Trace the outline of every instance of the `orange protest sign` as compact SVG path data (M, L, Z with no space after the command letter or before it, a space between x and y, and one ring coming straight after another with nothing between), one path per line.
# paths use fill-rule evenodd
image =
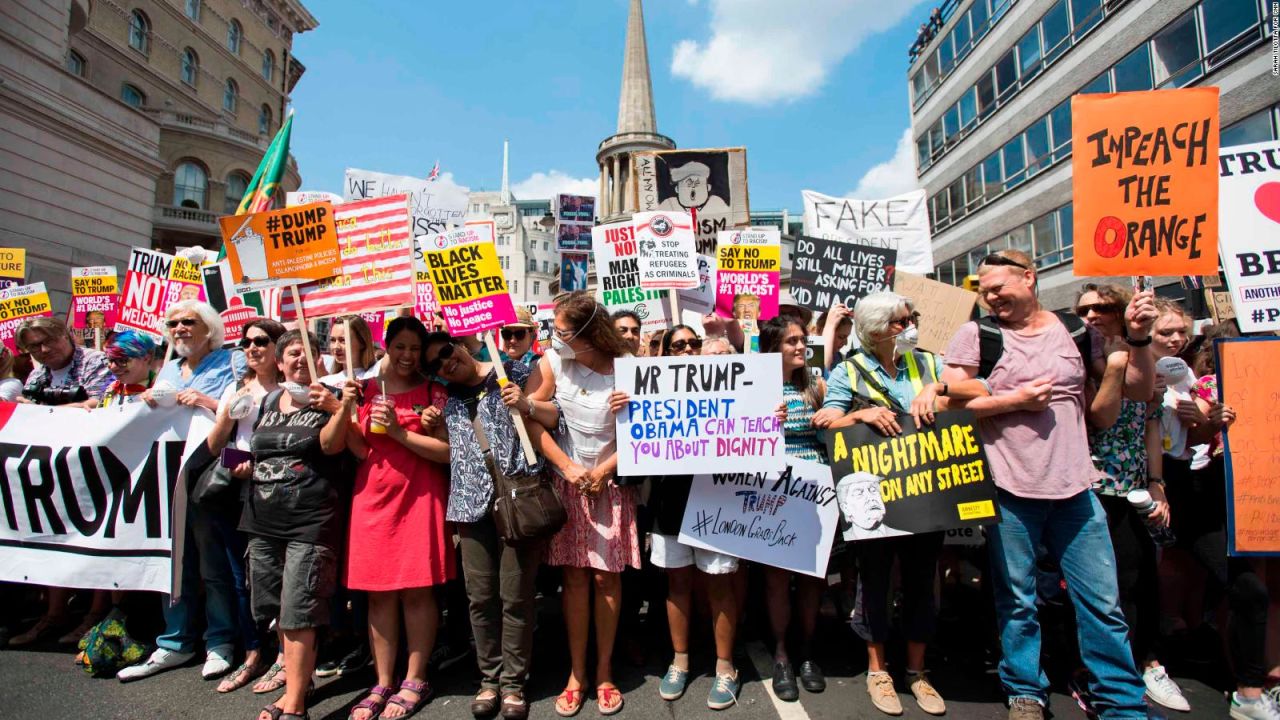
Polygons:
M1075 275L1123 276L1146 275L1213 275L1217 272L1219 111L1217 86L1126 93L1075 95L1071 104Z
M1280 337L1248 337L1217 341L1216 348L1219 392L1223 403L1235 411L1236 419L1224 433L1224 444L1228 510L1228 546L1230 554L1280 554L1280 485L1274 481L1280 472L1280 381L1274 370L1276 357L1280 357Z
M332 277L341 272L340 248L334 221L333 204L326 201L266 212L219 218L233 279L238 292L300 283Z

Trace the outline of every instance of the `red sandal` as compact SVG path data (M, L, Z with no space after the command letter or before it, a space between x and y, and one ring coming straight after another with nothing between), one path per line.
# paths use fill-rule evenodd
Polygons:
M406 679L400 685L397 693L386 700L387 704L393 704L405 710L404 714L395 719L408 718L415 714L432 696L432 687L425 681ZM406 690L418 694L418 699L410 701L399 693Z
M555 709L556 713L562 717L571 717L575 715L580 711L584 701L584 690L580 688L578 689L566 689L556 698ZM563 707L561 701L565 701Z
M380 716L388 701L388 698L393 692L391 688L378 685L375 685L368 693L364 699L354 706L348 716L348 720L355 720L354 714L356 710L369 710L371 713L367 720L376 720Z

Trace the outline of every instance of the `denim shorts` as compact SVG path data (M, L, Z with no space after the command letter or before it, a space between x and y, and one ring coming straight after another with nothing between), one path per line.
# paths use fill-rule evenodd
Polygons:
M277 618L281 630L298 630L328 625L330 618L330 599L335 593L337 582L337 554L332 548L309 543L253 535L249 540L249 581L254 619L261 624Z

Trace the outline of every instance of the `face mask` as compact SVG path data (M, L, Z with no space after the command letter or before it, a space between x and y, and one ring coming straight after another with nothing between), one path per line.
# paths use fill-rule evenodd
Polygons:
M895 350L899 353L904 354L913 350L917 347L919 339L918 329L914 325L910 325L895 337Z
M569 360L575 359L576 353L572 346L566 343L558 337L553 336L552 341L552 348L559 354L561 358Z

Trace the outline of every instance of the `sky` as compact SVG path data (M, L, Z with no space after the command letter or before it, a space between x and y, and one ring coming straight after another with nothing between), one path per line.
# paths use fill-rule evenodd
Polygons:
M599 141L615 133L628 0L491 0L487 2L303 0L320 27L295 37L294 53L307 70L291 96L295 112L292 148L303 178L302 189L341 192L345 167L424 177L439 160L443 180L475 190L498 190L501 183L503 139L510 140L510 180L517 199L542 199L560 191L596 195L598 172L594 157ZM907 50L932 5L914 0L645 0L644 13L658 129L683 148L746 146L751 209L800 211L802 189L863 198L884 197L916 188L907 87Z

